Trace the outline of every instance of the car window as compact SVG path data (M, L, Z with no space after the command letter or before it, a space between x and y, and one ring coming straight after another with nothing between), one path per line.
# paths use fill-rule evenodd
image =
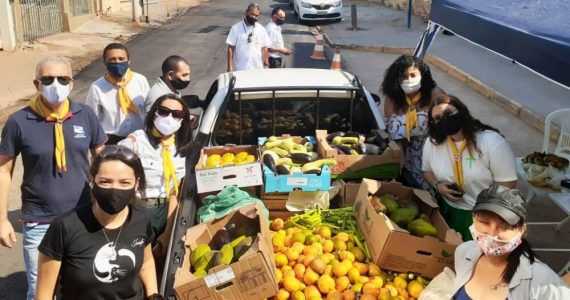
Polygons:
M330 132L341 131L351 131L351 110L352 112L352 130L366 133L377 128L375 120L367 102L362 101L358 95L352 102L352 108L350 98L321 98L318 103L315 98L276 98L274 104L272 98L266 99L247 100L237 101L234 96L227 105L223 107L222 112L217 119L212 140L215 145L234 144L256 144L258 137L287 134L301 136L314 135L316 129L325 129ZM240 136L240 123L242 119L242 128Z

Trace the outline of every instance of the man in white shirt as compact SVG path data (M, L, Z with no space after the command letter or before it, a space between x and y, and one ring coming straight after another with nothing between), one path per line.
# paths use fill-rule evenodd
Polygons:
M129 67L129 54L127 49L123 44L117 43L111 43L104 48L103 55L103 60L106 66L107 72L101 77L91 84L87 97L86 104L92 108L95 112L103 129L108 136L108 140L107 144L115 144L136 130L144 128L144 107L145 99L149 91L149 85L147 79L143 75L131 71Z
M270 44L270 40L264 27L256 24L261 13L260 6L254 2L248 5L244 20L233 25L226 40L228 45L227 54L227 72L251 69L260 69L268 67L268 53L267 49Z
M267 24L266 28L271 44L268 49L269 54L269 58L268 60L270 68L282 68L282 59L284 55L288 56L288 55L292 54L292 51L284 46L284 43L281 31L281 25L283 25L285 21L286 14L282 8L277 7L273 9L271 16L271 21Z

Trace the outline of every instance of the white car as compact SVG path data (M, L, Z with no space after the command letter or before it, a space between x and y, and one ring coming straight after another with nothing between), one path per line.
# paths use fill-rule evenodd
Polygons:
M289 0L289 2L293 7L299 23L303 23L304 21L333 20L339 22L342 20L342 0Z

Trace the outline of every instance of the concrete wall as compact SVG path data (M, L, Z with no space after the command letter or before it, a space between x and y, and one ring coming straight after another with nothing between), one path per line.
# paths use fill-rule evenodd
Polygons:
M431 0L412 0L412 6L413 10L412 11L414 15L420 16L426 19L428 18L431 8ZM367 1L378 3L394 8L407 11L408 7L408 0L369 0Z

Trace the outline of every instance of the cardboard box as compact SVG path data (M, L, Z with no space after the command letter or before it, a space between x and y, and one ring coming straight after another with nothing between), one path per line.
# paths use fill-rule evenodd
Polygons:
M264 299L276 295L278 287L274 272L275 266L268 221L263 217L260 207L255 203L236 210L224 217L210 222L197 225L188 229L185 238L185 253L183 263L175 274L174 289L178 299L184 300L235 299ZM192 250L200 244L209 244L214 249L218 249L213 240L215 235L222 228L231 223L236 224L235 228L240 229L247 225L250 229L258 232L256 240L248 251L236 262L228 266L220 266L212 268L206 276L200 278L193 275L190 271L190 257Z
M259 150L257 146L245 145L247 146L229 146L207 147L202 148L200 159L195 169L196 173L197 193L204 193L218 191L222 190L225 186L232 185L237 185L238 187L257 186L263 184L263 177L261 167ZM236 154L243 151L255 156L256 159L254 163L239 165L235 165L209 169L205 168L207 157L214 154L222 155L228 152Z
M353 206L356 201L357 196L361 183L359 182L345 182L345 186L344 184L343 189L342 196L343 194L343 200L342 205L345 206Z
M447 266L453 269L455 248L462 242L460 234L450 228L440 214L436 203L428 192L406 187L396 182L382 182L364 178L359 189L354 207L360 229L369 246L373 259L381 268L401 272L413 272L432 279ZM410 200L418 204L420 212L426 214L438 231L438 237L419 237L411 235L407 230L401 228L390 220L384 213L378 214L367 199L370 194L378 195L393 194L400 200Z
M320 157L327 158L332 158L337 161L337 165L331 169L334 178L351 179L369 178L386 179L399 177L403 163L402 152L396 143L392 141L389 142L389 147L380 155L346 155L338 154L337 150L331 147L326 138L329 133L325 130L316 130L317 150Z
M264 190L266 193L277 192L290 192L294 190L311 191L326 191L330 189L331 175L330 168L327 166L323 166L320 174L307 174L299 173L288 175L282 175L276 174L264 164L263 168L264 178ZM309 141L314 145L316 145L316 141L314 137L305 137L284 135L279 138L292 138L295 143L304 144ZM258 142L260 147L264 144L267 139L266 137L259 137Z

